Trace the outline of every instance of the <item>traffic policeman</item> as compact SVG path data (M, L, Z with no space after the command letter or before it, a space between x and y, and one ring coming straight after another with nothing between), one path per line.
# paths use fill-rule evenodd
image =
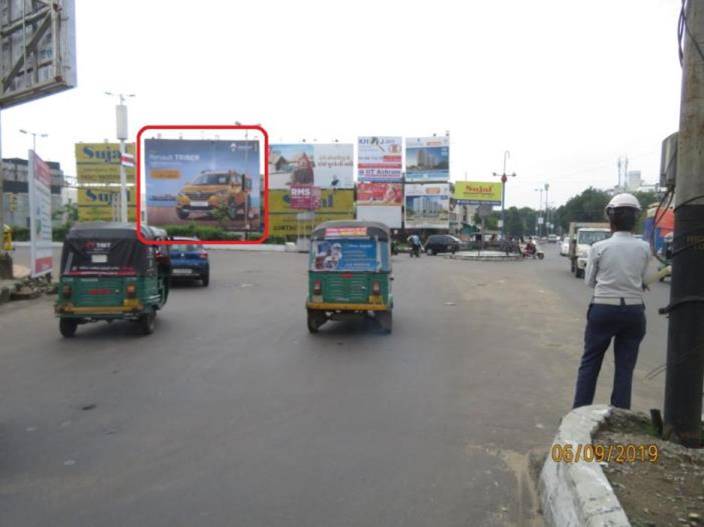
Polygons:
M597 381L604 355L613 339L615 370L611 400L611 406L629 409L631 404L632 379L640 344L646 333L645 308L643 298L645 288L645 278L651 256L649 244L634 237L633 230L642 209L638 201L632 194L622 193L613 197L605 209L612 232L611 238L596 243L591 247L585 274L585 282L594 289L594 294L588 309L584 343L584 350L578 372L573 408L592 404L594 398Z

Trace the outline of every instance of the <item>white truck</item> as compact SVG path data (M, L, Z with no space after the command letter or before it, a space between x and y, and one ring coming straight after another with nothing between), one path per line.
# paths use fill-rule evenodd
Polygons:
M612 235L608 223L571 222L569 230L570 242L569 253L570 269L576 278L583 278L585 273L589 252L592 245L597 242L608 238Z

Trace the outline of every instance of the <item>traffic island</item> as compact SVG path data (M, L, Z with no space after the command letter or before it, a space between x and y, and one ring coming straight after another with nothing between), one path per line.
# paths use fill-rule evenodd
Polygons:
M482 250L484 251L460 251L453 254L445 254L447 258L458 260L481 261L521 261L525 258L520 254L512 253L507 253L504 251Z
M704 451L685 448L659 439L646 415L600 405L593 405L573 410L563 418L540 475L539 492L546 524L556 526L661 526L704 525Z

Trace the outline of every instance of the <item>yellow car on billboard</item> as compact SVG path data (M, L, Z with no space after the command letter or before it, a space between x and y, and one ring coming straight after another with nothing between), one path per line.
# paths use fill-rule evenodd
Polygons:
M234 220L239 217L249 219L253 217L250 194L252 187L251 179L234 171L204 171L192 181L184 186L179 192L176 199L176 212L179 219L185 220L194 213L203 213L210 216L216 210L224 209L229 219Z

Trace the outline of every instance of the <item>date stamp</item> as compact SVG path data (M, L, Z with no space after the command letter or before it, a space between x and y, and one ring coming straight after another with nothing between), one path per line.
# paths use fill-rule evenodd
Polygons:
M550 454L553 461L565 463L590 462L614 462L619 464L630 463L656 463L660 457L659 447L655 444L567 444L553 444Z

